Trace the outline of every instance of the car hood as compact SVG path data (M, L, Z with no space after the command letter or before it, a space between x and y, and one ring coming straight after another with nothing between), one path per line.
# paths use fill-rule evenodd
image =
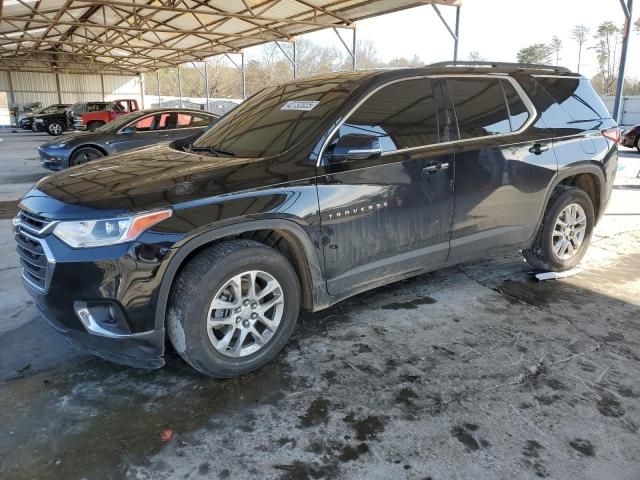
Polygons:
M218 195L223 195L244 190L265 187L281 182L287 170L277 159L233 158L212 157L175 150L168 143L112 156L63 171L44 178L23 198L22 205L32 211L56 219L96 215L100 217L107 215L148 210L168 206L188 206L195 202Z

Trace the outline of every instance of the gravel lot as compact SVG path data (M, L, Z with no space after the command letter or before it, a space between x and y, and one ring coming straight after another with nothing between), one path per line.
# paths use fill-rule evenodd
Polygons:
M149 372L117 366L75 352L39 318L22 286L9 224L19 197L46 172L40 166L34 146L50 137L36 134L0 132L0 289L0 479L79 478L362 479L505 479L522 478L639 479L640 475L640 221L640 154L625 149L614 195L579 275L557 281L535 282L518 253L435 272L357 296L324 312L302 315L293 338L278 359L255 374L222 382L199 376L172 354L165 369Z

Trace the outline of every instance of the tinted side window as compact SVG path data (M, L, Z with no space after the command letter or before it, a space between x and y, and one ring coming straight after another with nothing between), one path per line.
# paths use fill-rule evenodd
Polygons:
M498 79L472 78L454 78L447 80L448 89L454 106L458 124L460 139L467 139L512 132L509 117L503 93Z
M433 144L438 142L438 121L436 105L430 81L426 79L416 79L397 82L383 88L366 100L348 119L341 127L334 140L346 134L366 134L378 137L383 153L401 149Z
M544 88L558 103L567 114L575 121L582 121L597 120L603 118L610 118L610 115L600 98L591 85L589 80L580 78L538 77L536 79Z
M502 87L507 104L509 116L510 114L511 131L517 131L524 125L529 118L530 114L520 96L510 82L505 80L499 80Z

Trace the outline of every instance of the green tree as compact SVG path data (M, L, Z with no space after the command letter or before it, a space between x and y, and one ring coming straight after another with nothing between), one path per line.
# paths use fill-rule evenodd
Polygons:
M558 36L554 35L552 38L552 42L551 42L550 46L552 50L555 55L555 65L558 66L560 59L560 52L563 46L563 42L562 41Z
M577 71L580 72L582 52L583 47L587 40L589 33L589 28L583 24L579 24L574 27L571 32L571 38L578 43L579 49L578 54Z
M517 58L518 62L523 63L546 64L551 64L551 57L554 51L552 46L542 43L537 43L521 49L517 53Z
M610 21L605 21L599 25L594 38L596 42L593 48L596 52L599 70L596 76L599 80L600 93L604 95L610 95L615 92L617 77L617 71L619 59L618 49L620 45L621 29L617 25Z

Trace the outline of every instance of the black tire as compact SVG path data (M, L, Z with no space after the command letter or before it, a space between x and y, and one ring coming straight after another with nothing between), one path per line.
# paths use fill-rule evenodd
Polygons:
M87 130L93 132L97 129L104 125L105 125L105 123L100 121L91 121L87 126Z
M75 151L71 156L69 163L70 166L75 166L83 164L88 162L105 156L104 153L97 149L92 147L82 147Z
M523 250L523 254L526 260L535 271L544 271L559 272L568 270L575 267L583 258L589 246L595 221L594 207L590 197L581 189L574 187L559 185L553 192L550 199L541 224L530 249ZM553 243L552 239L555 225L560 214L565 207L574 203L578 204L583 208L586 218L586 227L584 239L574 255L568 259L560 259L553 249Z
M35 123L36 122L32 122L30 129L34 132L38 132L39 131Z
M640 136L639 134L636 138L635 143L635 147L640 154Z
M183 359L200 372L215 378L229 378L250 372L261 367L274 358L285 345L294 329L300 306L300 286L296 272L286 258L277 251L263 244L250 240L238 239L219 243L199 253L184 267L175 280L170 295L167 313L167 331L172 344ZM274 334L258 351L242 357L229 357L217 350L210 341L206 324L210 305L215 294L234 276L250 270L262 270L277 280L282 288L284 303L282 318Z
M65 128L64 124L61 122L56 120L49 123L46 128L46 131L49 135L54 136L58 136L62 134L64 132Z

